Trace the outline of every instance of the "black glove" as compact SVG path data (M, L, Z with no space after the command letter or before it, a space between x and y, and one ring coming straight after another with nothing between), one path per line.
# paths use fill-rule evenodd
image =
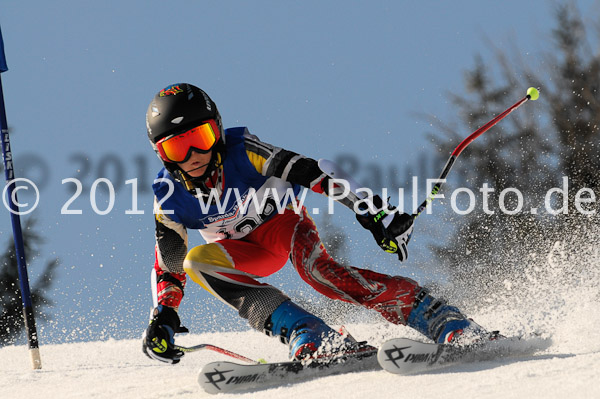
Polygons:
M180 331L180 320L176 311L172 308L167 306L160 305L154 309L151 321L143 336L143 350L145 354L151 358L168 363L174 364L179 362L185 353L175 348L174 343L174 334Z
M393 253L397 253L398 257L401 262L408 258L407 245L412 235L414 218L413 215L399 212L393 207L387 205L384 207L381 197L376 195L372 198L372 202L375 207L375 213L365 208L363 215L356 213L356 218L363 227L371 232L378 245L387 252Z

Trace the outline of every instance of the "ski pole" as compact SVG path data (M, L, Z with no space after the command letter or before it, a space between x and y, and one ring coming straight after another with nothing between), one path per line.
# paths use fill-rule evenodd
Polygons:
M441 174L428 197L424 200L413 215L413 219L421 214L433 200L435 195L439 192L443 182L449 173L456 160L462 151L478 137L495 125L513 111L529 100L536 101L540 94L537 89L530 87L527 91L527 95L497 116L478 129L462 141L455 149L452 153L443 169Z
M9 208L12 225L21 295L24 323L26 331L29 350L33 369L42 369L38 337L34 314L33 303L30 290L20 217L21 214L17 197L16 180L14 174L14 166L7 121L2 85L2 81L0 76L0 146L2 146L2 154L5 172L5 177L8 191L7 197L10 199ZM0 33L0 74L8 70L5 57L1 30Z
M413 215L413 219L420 215L427 207L429 203L433 200L435 195L439 192L442 185L442 181L446 178L456 160L462 151L478 137L495 125L513 111L529 100L536 101L540 94L537 89L530 87L527 91L527 95L497 116L478 129L466 138L455 148L443 169L441 174L428 197L421 204ZM341 169L333 162L326 159L319 159L318 164L320 169L331 178L340 181L345 181L347 185L343 195L351 195L351 200L355 201L366 199L366 192L361 190L361 186L351 176Z
M215 352L229 356L239 360L254 364L264 363L264 358L257 361L236 353L214 345L208 344L201 344L190 347L183 346L175 345L174 348L181 351L186 353L199 351L205 349L215 351Z

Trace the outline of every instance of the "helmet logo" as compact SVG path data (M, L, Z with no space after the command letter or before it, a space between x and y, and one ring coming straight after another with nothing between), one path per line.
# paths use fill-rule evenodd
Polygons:
M160 97L163 97L171 95L175 95L179 93L183 92L179 85L171 85L160 91L159 94Z
M157 107L155 106L157 105L152 105L152 113L152 117L156 117L160 115L160 113Z
M177 117L171 120L171 123L176 124L182 123L180 122L185 118L182 116L178 117Z
M205 102L206 109L209 111L212 111L211 103L210 99L207 94L203 91L201 91L202 94L204 98Z

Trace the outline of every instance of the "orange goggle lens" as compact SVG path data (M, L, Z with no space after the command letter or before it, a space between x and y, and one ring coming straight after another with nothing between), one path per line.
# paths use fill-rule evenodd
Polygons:
M216 142L218 137L216 132L219 132L218 128L213 120L191 129L183 133L160 140L157 144L158 150L163 160L170 162L185 162L189 157L191 153L190 149L195 149L201 152L206 152L210 150Z

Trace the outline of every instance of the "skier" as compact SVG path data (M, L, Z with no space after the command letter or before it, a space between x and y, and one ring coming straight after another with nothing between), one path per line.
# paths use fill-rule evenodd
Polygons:
M244 127L224 129L217 106L203 90L190 84L169 85L155 96L147 110L146 121L149 139L163 166L154 185L156 236L154 269L157 275L158 304L143 337L143 350L149 357L168 363L177 363L184 353L174 347L174 335L182 330L177 311L184 295L186 275L217 298L237 311L255 329L276 337L289 344L290 358L300 360L315 357L326 345L328 353L358 350L367 346L333 330L321 319L297 305L281 291L258 280L279 271L289 259L302 279L323 295L375 310L391 323L408 325L436 342L458 342L466 336L484 337L490 334L462 314L457 308L437 299L411 279L339 264L329 256L319 237L316 226L303 207L295 212L293 201L303 187L327 195L332 195L331 180L319 167L317 161L261 141ZM413 230L413 217L383 203L381 197L373 196L371 208L360 205L355 217L385 251L398 254L400 262L407 258L407 246ZM198 229L207 243L187 250L187 229ZM353 210L356 202L348 196L338 201Z

